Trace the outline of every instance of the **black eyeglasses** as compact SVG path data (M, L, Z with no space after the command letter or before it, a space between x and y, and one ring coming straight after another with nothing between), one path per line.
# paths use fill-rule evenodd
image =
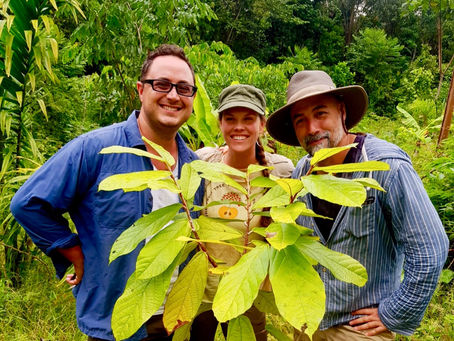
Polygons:
M158 79L148 79L140 81L143 83L147 83L151 85L153 90L159 92L163 93L167 93L171 92L173 87L175 87L177 94L182 96L189 97L194 97L198 87L183 83L172 83L166 80Z

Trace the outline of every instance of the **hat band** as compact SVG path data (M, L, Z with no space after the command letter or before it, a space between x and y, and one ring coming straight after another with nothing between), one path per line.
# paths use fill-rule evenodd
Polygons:
M319 93L335 89L337 88L333 86L323 85L318 84L318 85L309 86L299 90L290 97L287 100L287 104L289 104L305 98L311 95L315 95Z

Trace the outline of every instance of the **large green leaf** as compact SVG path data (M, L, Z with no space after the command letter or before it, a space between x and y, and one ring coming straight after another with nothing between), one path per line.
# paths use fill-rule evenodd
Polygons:
M310 164L312 166L323 160L324 160L338 153L351 148L357 146L357 143L353 143L345 146L332 148L325 148L321 149L314 153L314 155L311 159Z
M150 213L137 220L132 226L127 229L117 238L112 246L109 259L110 263L120 256L128 253L135 249L140 242L153 235L169 222L178 212L182 205L178 203L161 208Z
M284 207L272 207L270 211L270 215L275 222L290 223L294 223L297 218L301 215L315 217L330 219L333 220L331 218L316 214L313 210L307 208L307 206L302 202L298 201Z
M271 223L266 229L266 239L275 249L280 250L288 246L294 244L299 237L300 233L299 229L294 224L280 223Z
M111 191L121 189L125 191L133 191L131 190L139 191L143 190L147 188L156 189L160 189L164 187L163 182L155 181L166 178L170 175L170 171L158 170L155 171L145 171L135 172L120 174L116 174L108 177L102 180L99 185L98 190ZM179 191L178 190L174 184L175 191Z
M144 136L142 136L142 139L156 151L166 164L170 167L171 167L175 164L175 160L174 158L165 148L158 144L151 141Z
M172 341L188 341L190 338L190 332L192 324L193 323L187 323L175 330L174 335L173 333Z
M188 220L177 220L160 231L146 244L139 254L136 265L136 272L139 279L151 278L160 274L172 263L185 244L185 242L176 239L181 236L188 237L191 231Z
M318 262L323 266L329 269L334 276L338 279L345 282L352 283L360 287L366 284L368 277L366 269L357 261L348 255L331 250L312 238L302 237L301 236L295 244L302 254L307 255Z
M385 171L390 169L389 164L379 161L365 161L367 162L353 163L339 164L330 166L316 167L313 168L313 171L322 171L328 173L341 173L345 172L372 171Z
M280 251L273 250L270 266L270 279L275 297L276 303L280 313L291 325L299 330L306 324L307 328L306 331L310 336L314 333L323 317L325 310L325 295L324 286L318 274L311 265L295 246L291 245Z
M137 148L133 148L121 146L111 146L109 147L104 148L98 153L103 154L124 153L134 154L134 155L146 157L158 160L163 162L165 160L161 157Z
M208 270L208 260L206 254L202 252L198 252L190 261L183 270L174 284L167 298L163 318L163 323L169 334L183 325L192 321L196 314L202 301L206 285Z
M365 187L369 187L380 191L385 191L375 179L371 178L357 178L352 180L361 184Z
M321 175L312 175L306 176L301 179L305 187L310 193L319 198L340 205L347 206L360 207L366 198L366 190L361 184L347 179L335 177L328 174Z
M255 248L241 257L237 264L230 268L227 274L221 280L216 294L213 301L213 312L219 322L224 322L236 317L244 312L251 307L258 293L259 287L267 275L269 262L269 246L262 245Z
M299 192L302 190L303 186L302 182L298 179L279 179L275 181L286 191L286 192L292 196L294 196Z
M261 187L268 188L273 187L277 184L276 181L273 180L268 177L262 176L260 176L255 178L250 181L250 185L254 187Z
M227 336L227 341L251 341L256 340L253 328L249 319L245 315L241 315L229 321Z
M196 171L207 174L223 173L245 178L246 178L246 173L220 162L212 163L200 160L191 161L191 165Z
M182 192L183 197L187 200L192 200L200 185L201 179L197 172L192 168L190 164L183 164L180 177L178 181Z
M238 238L242 236L242 233L236 229L229 226L225 223L218 221L220 220L213 219L202 215L195 221L198 226L198 233L201 239L210 240L210 239L219 240L229 240Z
M266 166L255 164L250 164L247 169L247 174L249 175L254 173L264 171L262 170L268 169L270 170L274 168L270 166Z
M290 203L290 195L280 186L274 186L253 205L252 209L264 208L265 207L270 207L286 205Z
M126 339L136 332L160 307L165 299L166 293L170 283L171 278L177 264L176 260L163 272L159 275L150 279L139 279L136 271L132 274L127 283L124 291L115 304L112 315L112 327L115 339L120 340Z

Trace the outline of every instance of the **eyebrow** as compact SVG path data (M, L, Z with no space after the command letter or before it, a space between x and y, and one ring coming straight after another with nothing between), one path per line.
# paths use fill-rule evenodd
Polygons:
M313 108L312 111L314 111L324 108L328 107L327 106L322 104L323 105L319 105Z

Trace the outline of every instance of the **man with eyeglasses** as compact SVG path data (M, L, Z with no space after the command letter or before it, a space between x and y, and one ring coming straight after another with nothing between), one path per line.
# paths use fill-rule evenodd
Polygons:
M24 228L37 246L51 258L58 276L63 277L69 266L73 263L75 274L67 275L66 280L72 286L76 301L76 312L78 325L81 331L88 335L88 340L114 340L111 327L111 317L114 304L123 291L129 277L135 269L136 259L143 243L132 252L117 259L110 264L108 260L112 244L118 236L144 214L179 201L177 195L165 190L128 192L118 191L98 191L98 184L109 175L165 168L163 163L129 154L98 154L103 148L114 145L137 148L156 154L154 150L142 141L143 136L165 148L176 160L173 171L177 178L180 174L182 165L198 158L187 146L177 132L179 128L191 115L196 89L193 69L181 48L174 45L162 45L149 54L143 65L140 80L136 83L142 105L140 111L134 111L126 121L96 130L78 137L67 144L30 177L28 181L18 190L11 203L11 210L17 220ZM135 334L129 340L170 340L162 324L162 308ZM76 226L77 234L71 232L68 222L63 216L67 211ZM200 205L203 194L201 185L193 201ZM177 270L172 279L176 280Z

